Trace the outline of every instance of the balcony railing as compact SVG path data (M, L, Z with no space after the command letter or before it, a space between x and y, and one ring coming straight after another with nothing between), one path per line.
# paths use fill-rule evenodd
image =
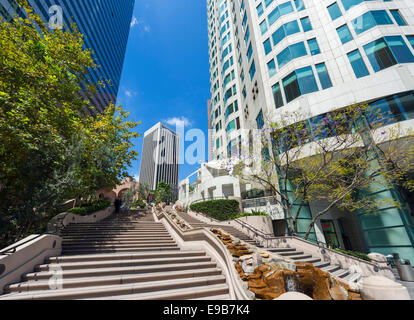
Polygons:
M274 205L278 204L278 203L274 196L268 196L270 197L265 197L249 199L242 200L243 208L247 208L262 207L267 206L267 203L270 203L270 205Z

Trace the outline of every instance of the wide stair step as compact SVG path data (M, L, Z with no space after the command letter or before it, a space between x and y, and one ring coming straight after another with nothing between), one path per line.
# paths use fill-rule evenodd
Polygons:
M278 254L278 253L289 252L293 252L297 250L294 248L264 248L264 250Z
M312 255L308 254L303 254L305 255L293 255L291 256L285 255L286 258L300 262L304 259L312 258Z
M121 239L117 240L113 239L105 239L94 241L88 239L87 241L87 245L98 245L100 244L111 245L126 244L124 245L130 244L143 245L147 245L147 244L160 246L166 244L173 244L175 243L173 239L159 240L133 240L135 239L129 240ZM80 239L76 240L71 240L69 241L65 239L63 242L63 246L84 246L85 242Z
M113 300L179 300L200 299L217 300L213 298L220 294L220 298L224 295L230 299L228 286L225 284L218 284L214 285L202 286L196 288L197 290L193 288L189 288L168 290L163 291L154 293L146 293L126 295L111 296L110 299ZM93 298L87 300L105 300L110 297L104 298Z
M139 251L140 252L157 250L158 251L172 251L179 250L181 249L177 246L167 247L162 246L164 247L143 247L136 249L138 248L131 247L123 248L109 247L95 248L73 249L65 249L63 253L66 255L83 254L93 254L98 252L101 253L105 253L128 252L135 252Z
M320 268L322 269L322 270L327 272L332 273L338 270L340 270L340 267L337 265L329 265L325 267Z
M187 270L172 272L164 272L129 275L121 275L97 277L63 279L59 284L61 289L80 288L94 286L118 285L166 280L214 276L221 275L221 269L217 268L205 268L207 269L193 270ZM30 281L23 283L15 284L7 286L4 290L8 293L18 293L32 291L51 290L50 284L51 284L49 280L41 280L39 281Z
M316 257L310 257L312 258L301 259L300 263L301 262L312 263L315 267L315 263L317 263L321 262L321 259Z
M195 263L179 263L173 264L151 265L131 266L121 267L95 268L63 271L60 275L62 279L83 277L106 276L121 274L123 275L130 274L136 274L158 272L169 272L180 271L190 269L199 269L214 268L217 266L215 262L199 262ZM49 279L53 276L56 276L56 271L43 271L30 273L23 276L23 279L27 281L35 281Z
M47 258L44 263L54 263L77 262L95 261L116 260L141 259L145 259L147 258L151 259L156 258L179 257L185 257L204 256L207 254L203 251L180 251L176 252L158 252L136 253L130 253L108 254L100 254L82 255L60 256Z
M103 235L99 236L94 236L81 235L77 236L66 237L63 239L63 243L68 243L74 241L105 241L109 239L112 240L116 241L121 240L153 240L154 238L155 237L147 236L142 236L138 235L134 236L126 235L119 235L111 237L112 236L107 236ZM157 240L170 240L174 239L171 236L167 235L165 236L157 236Z
M163 236L169 236L171 235L167 232L140 232L132 231L128 232L122 231L124 232L78 232L62 233L63 238L77 237L92 236L102 237L102 236L106 237L125 236L151 236L155 238Z
M57 268L64 270L74 270L79 269L100 268L119 267L130 266L153 265L163 264L186 263L206 262L211 260L211 258L207 256L202 256L198 257L185 257L171 258L173 257L166 258L144 259L136 259L108 261L100 261L80 262L68 263L50 264L46 264L40 265L35 268L35 271L46 271L53 270Z
M302 255L305 253L301 251L288 251L286 252L280 252L279 255L284 256L291 256Z
M142 294L150 292L153 297L154 292L159 292L165 290L182 289L183 287L187 289L192 288L194 292L198 289L196 287L220 284L225 284L226 280L223 275L216 275L212 276L209 276L193 278L156 281L152 281L148 283L112 285L110 286L96 286L78 289L64 289L45 291L36 291L24 293L19 293L11 294L1 297L0 300L4 299L11 300L47 300L70 299L89 299L95 297L110 297L120 295L129 295Z
M350 272L348 270L340 269L336 271L331 273L331 275L332 275L339 278L343 278L350 274Z

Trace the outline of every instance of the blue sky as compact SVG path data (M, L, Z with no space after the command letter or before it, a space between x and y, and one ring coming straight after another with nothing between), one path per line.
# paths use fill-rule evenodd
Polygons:
M128 43L118 95L118 102L129 112L131 120L143 122L137 128L138 132L142 134L159 121L167 122L175 130L174 119L181 119L186 121L185 129L197 128L203 130L207 138L207 101L209 97L209 84L208 39L206 7L206 0L136 0ZM130 176L139 176L143 136L135 140L135 150L140 154L129 171ZM198 165L185 164L180 166L180 180L199 168ZM186 141L186 146L192 143Z

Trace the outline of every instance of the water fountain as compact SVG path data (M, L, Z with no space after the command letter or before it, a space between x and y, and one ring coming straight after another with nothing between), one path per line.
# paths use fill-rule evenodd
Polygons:
M286 261L271 258L262 260L260 265L254 265L254 268L246 268L246 261L249 259L254 260L252 256L252 250L247 245L238 242L234 243L231 237L216 229L211 229L227 247L234 258L235 262L235 267L239 274L242 280L247 282L249 290L254 293L256 299L269 300L275 299L288 292L296 292L304 294L315 300L360 300L360 295L352 290L347 284L331 277L329 273L315 267L311 263L301 262Z

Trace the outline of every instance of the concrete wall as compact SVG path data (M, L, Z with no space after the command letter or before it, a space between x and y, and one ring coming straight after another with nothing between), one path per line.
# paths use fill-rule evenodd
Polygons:
M83 223L89 223L98 222L110 216L114 211L114 206L111 206L105 209L91 214L86 216L82 216L71 213L67 213L65 212L58 215L53 218L48 224L48 231L54 231L58 229L56 228L61 228L66 226L70 224Z
M247 216L249 217L244 217L236 219L234 220L237 220L247 224L264 233L269 234L273 234L273 228L272 221L271 217L267 216Z
M45 258L52 256L57 256L61 254L62 240L59 236L53 235L43 235L39 237L36 235L32 235L12 245L16 245L23 244L17 248L15 252L7 255L0 255L0 294L2 294L4 290L5 285L21 281L21 276L25 273L32 272L35 266L44 263ZM27 241L28 243L22 244ZM1 272L4 267L5 269Z

